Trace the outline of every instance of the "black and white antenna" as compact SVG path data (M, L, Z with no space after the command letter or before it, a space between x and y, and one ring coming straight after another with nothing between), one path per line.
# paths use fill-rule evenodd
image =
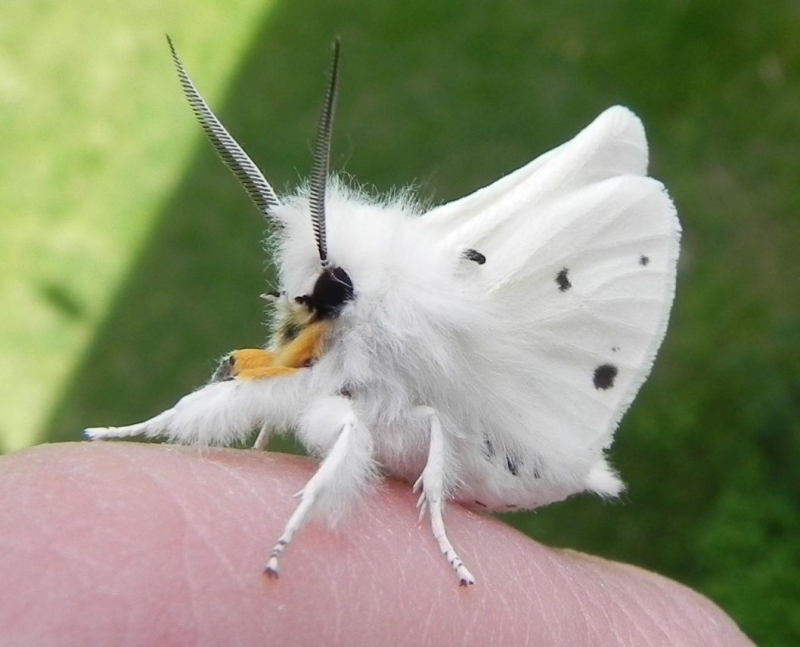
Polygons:
M331 132L337 91L340 48L340 38L335 38L333 45L333 52L328 85L318 126L310 184L309 198L313 229L316 240L321 263L324 268L328 268L329 263L327 249L325 210L325 197L330 158Z
M280 205L280 201L260 170L220 122L195 87L188 75L168 34L167 39L182 88L191 108L221 159L237 178L261 213L267 216L270 210Z

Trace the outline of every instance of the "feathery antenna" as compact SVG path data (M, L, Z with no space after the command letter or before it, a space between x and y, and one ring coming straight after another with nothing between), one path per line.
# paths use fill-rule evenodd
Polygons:
M280 206L280 202L272 188L256 165L224 127L206 103L190 79L176 51L171 38L167 34L167 39L182 88L191 108L210 141L223 161L240 182L261 213L267 216L270 209Z
M331 132L337 91L340 48L340 40L337 36L333 44L333 52L328 84L318 127L314 153L309 195L312 224L322 266L327 268L328 264L325 213L325 197L330 158Z

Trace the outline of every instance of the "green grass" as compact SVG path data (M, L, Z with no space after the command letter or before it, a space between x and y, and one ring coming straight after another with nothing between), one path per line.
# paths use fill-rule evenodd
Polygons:
M3 269L0 287L0 372L4 377L0 406L4 413L0 441L8 451L38 441L59 396L105 318L119 284L131 273L170 192L179 180L201 135L186 116L166 49L164 33L168 28L201 69L210 99L221 96L232 69L247 49L270 4L261 0L186 2L163 3L147 0L130 5L92 0L80 3L13 2L5 5L0 30L0 137L3 152L0 170L0 255Z
M653 174L665 181L677 202L685 231L676 306L666 342L651 378L619 431L612 455L630 488L621 505L583 498L508 520L538 539L640 564L693 586L721 604L760 645L800 643L800 422L800 271L796 249L800 241L800 7L789 0L661 2L624 1L383 3L352 0L326 4L300 0L267 6L254 1L232 10L205 1L202 12L183 2L163 24L144 10L109 9L106 19L117 31L87 40L66 5L48 21L50 32L19 29L18 56L26 65L30 94L11 106L12 123L0 118L4 149L0 251L12 261L11 290L4 287L0 366L17 379L3 395L7 444L17 447L20 438L75 439L86 424L123 423L156 412L207 378L215 359L231 348L255 345L263 339L265 261L261 252L262 222L201 137L177 91L161 34L171 28L194 80L279 189L306 175L331 37L341 33L345 52L333 165L382 190L415 182L423 197L443 201L479 187L567 138L609 104L624 103L641 115L649 132ZM101 48L102 70L83 80L84 95L72 86ZM15 87L6 59L0 58L0 93ZM33 24L47 14L34 4L20 20ZM63 55L52 34L58 34L81 57ZM113 54L120 42L136 42L136 55Z

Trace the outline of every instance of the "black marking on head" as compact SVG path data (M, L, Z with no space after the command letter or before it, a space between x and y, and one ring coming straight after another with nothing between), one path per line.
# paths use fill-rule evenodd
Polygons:
M560 291L564 292L570 289L573 286L569 280L568 275L569 270L566 267L557 273L555 280L558 285Z
M483 448L485 456L490 459L493 458L496 454L494 446L490 439L486 435L484 438L484 448Z
M295 299L298 303L305 304L315 315L317 319L328 319L337 317L346 303L354 297L353 283L346 271L338 267L333 267L324 270L317 280L315 284L311 295L305 295Z
M604 364L597 367L594 372L593 381L595 388L599 390L607 390L613 387L615 379L618 373L617 367L611 364Z
M518 476L519 472L519 467L517 461L507 454L505 458L506 458L506 462L505 466L508 472L514 476Z
M479 265L483 265L486 261L485 255L474 249L469 248L465 250L462 255L465 259L475 262Z
M340 390L339 394L342 398L343 397L350 399L352 398L352 391L349 387L344 387Z
M641 255L639 259L639 264L643 266L647 266L648 265L650 261L649 257L645 255Z

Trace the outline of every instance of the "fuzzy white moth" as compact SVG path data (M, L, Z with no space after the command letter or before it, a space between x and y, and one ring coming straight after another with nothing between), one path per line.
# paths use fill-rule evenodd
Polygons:
M442 516L448 499L480 511L530 510L585 491L614 498L624 487L604 456L619 422L649 372L666 329L674 292L680 232L676 211L662 184L647 176L647 145L641 121L625 107L611 107L570 141L476 193L424 213L407 195L379 201L345 185L328 172L330 135L338 74L339 47L337 41L316 143L311 180L295 194L279 199L254 163L226 131L196 90L169 42L183 90L212 143L264 215L279 225L274 247L282 291L274 297L273 336L268 348L234 351L223 360L210 382L152 419L131 426L87 429L88 438L155 437L203 445L240 442L259 429L255 447L262 450L271 434L293 429L308 451L323 458L320 467L302 491L299 504L269 556L265 571L276 577L283 551L312 513L334 519L380 470L415 483L422 515L427 512L439 548L465 586L475 581L449 541Z

